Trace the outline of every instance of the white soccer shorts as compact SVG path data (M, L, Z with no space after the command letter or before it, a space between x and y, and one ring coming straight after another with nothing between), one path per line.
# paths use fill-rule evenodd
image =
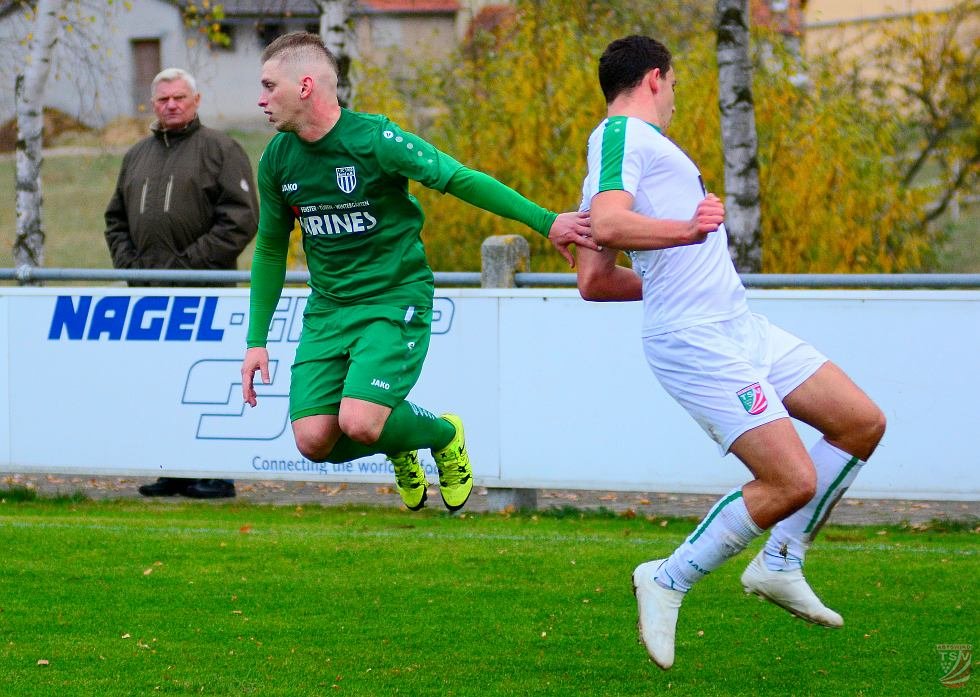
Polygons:
M746 431L788 415L781 400L811 376L828 359L808 343L771 323L764 316L747 312L733 319L700 325L673 332L643 338L644 350L648 363L662 386L695 420L720 447L723 454L727 453L733 442Z

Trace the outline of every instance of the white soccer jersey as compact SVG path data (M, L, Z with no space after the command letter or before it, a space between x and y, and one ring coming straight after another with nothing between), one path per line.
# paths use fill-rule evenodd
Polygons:
M633 195L633 211L657 219L690 220L706 192L698 168L680 149L653 125L633 117L616 116L605 119L591 134L588 145L588 173L583 185L583 196L580 210L590 210L593 196L603 191L621 190ZM651 251L630 251L635 270L642 277L644 309L643 336L652 336L711 322L727 320L747 311L744 288L730 258L724 225L701 244Z

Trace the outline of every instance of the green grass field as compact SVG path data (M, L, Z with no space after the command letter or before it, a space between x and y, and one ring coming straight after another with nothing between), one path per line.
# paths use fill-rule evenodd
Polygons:
M0 688L4 696L85 695L520 695L945 695L938 644L978 644L978 529L887 527L829 527L811 555L807 576L828 602L845 616L846 627L836 631L811 626L741 591L738 576L752 549L692 590L680 616L676 666L666 674L650 663L637 641L630 575L636 563L668 553L694 523L562 510L530 515L411 513L385 508L332 508L131 501L19 500L16 491L0 492ZM979 675L958 694L976 694Z

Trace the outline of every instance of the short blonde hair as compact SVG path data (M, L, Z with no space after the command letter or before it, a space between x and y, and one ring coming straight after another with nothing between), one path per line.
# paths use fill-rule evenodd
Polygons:
M319 62L326 61L330 66L335 74L340 74L337 59L325 45L321 37L317 34L306 32L298 31L282 35L269 44L264 50L261 56L262 64L274 59L294 64L301 64L309 62Z

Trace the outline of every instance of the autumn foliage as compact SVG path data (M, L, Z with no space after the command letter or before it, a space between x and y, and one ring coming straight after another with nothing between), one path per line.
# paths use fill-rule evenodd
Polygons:
M360 74L357 109L384 112L466 164L491 174L535 201L556 211L578 208L588 135L606 113L596 77L597 58L610 40L630 33L651 32L672 48L677 76L677 112L669 135L699 164L709 188L724 197L714 35L710 7L678 2L657 3L657 28L650 28L649 12L633 8L637 3L520 0L511 19L472 34L448 66L417 65L407 80L405 68L365 66ZM934 192L910 187L903 177L904 124L895 105L864 97L852 64L832 55L810 63L810 86L797 88L772 56L756 57L754 92L759 145L763 232L763 270L768 273L840 272L844 273L928 270L937 233L922 221ZM490 235L520 233L530 239L533 271L566 271L565 263L541 237L521 226L420 187L413 188L428 215L424 237L434 270L480 270L480 242Z

